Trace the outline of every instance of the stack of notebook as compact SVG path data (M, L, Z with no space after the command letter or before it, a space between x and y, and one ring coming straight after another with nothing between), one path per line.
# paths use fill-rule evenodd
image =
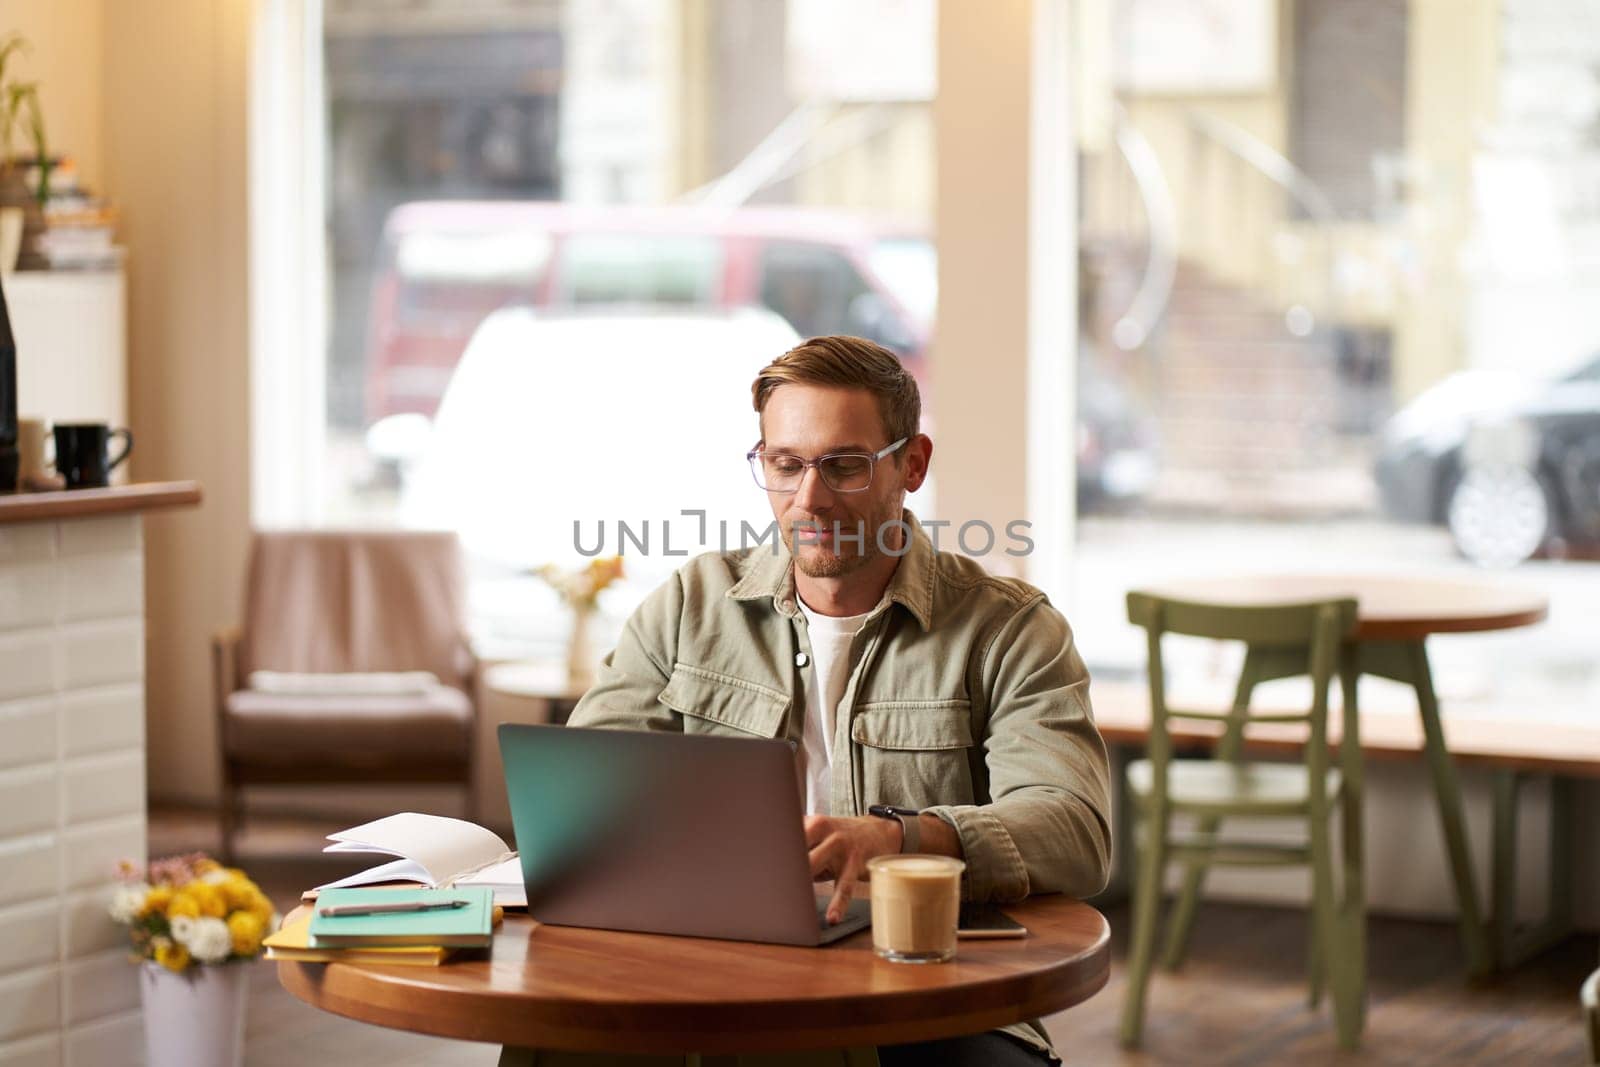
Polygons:
M486 887L461 887L450 889L331 889L323 891L305 915L266 938L267 959L306 962L349 962L392 965L438 965L460 948L487 948L502 911L493 904L493 889Z
M458 886L488 886L495 891L495 902L504 906L527 906L521 867L516 855L503 840L489 830L468 821L406 811L331 834L325 853L373 853L397 857L390 861L319 887L305 896L328 889L381 884L409 884L435 888Z

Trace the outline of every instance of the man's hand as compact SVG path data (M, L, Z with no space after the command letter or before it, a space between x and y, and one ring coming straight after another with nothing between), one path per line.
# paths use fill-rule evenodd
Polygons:
M811 871L814 881L834 880L835 890L827 911L827 921L834 925L842 920L856 881L865 878L867 861L876 856L899 853L901 844L902 829L898 821L874 816L840 817L810 815L804 818L804 833L809 852Z

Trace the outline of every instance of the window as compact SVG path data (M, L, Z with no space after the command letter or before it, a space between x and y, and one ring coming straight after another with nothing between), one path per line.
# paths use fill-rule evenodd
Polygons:
M870 291L859 273L845 257L830 249L796 244L772 244L763 249L761 257L761 299L763 304L779 313L803 336L850 333L851 309L854 302Z
M1517 2L1452 6L1448 12L1398 0L1185 3L1208 28L1205 48L1187 47L1159 2L1116 0L1112 25L1119 68L1081 90L1082 231L1079 482L1086 494L1078 527L1076 619L1106 679L1141 668L1143 638L1124 621L1123 593L1164 578L1312 569L1490 577L1551 595L1551 622L1525 631L1439 640L1433 662L1442 688L1457 698L1575 708L1600 680L1600 668L1569 620L1583 618L1598 572L1600 396L1592 389L1600 330L1590 309L1600 300L1600 203L1591 195L1596 153L1591 117L1568 108L1556 87L1584 79L1598 39L1558 6ZM1234 56L1257 57L1244 82Z
M617 552L616 521L656 524L650 553L627 560L628 580L601 603L613 626L679 562L684 509L705 508L714 547L718 519L771 521L767 499L751 483L742 456L758 435L747 389L758 367L810 332L865 332L920 362L934 308L926 277L908 323L910 255L885 268L865 267L880 242L912 235L931 258L932 1L758 7L645 0L586 5L552 0L307 0L303 9L319 22L322 66L310 112L325 116L325 159L326 345L320 376L326 409L299 418L322 427L325 448L296 459L323 487L312 514L274 519L455 528L467 548L476 640L484 655L559 655L570 619L532 570L542 564L579 565L573 525L607 523ZM887 34L899 45L837 55L829 42ZM312 476L274 470L272 485L311 484ZM671 558L663 555L661 523L675 517ZM261 464L283 463L278 449L262 449Z

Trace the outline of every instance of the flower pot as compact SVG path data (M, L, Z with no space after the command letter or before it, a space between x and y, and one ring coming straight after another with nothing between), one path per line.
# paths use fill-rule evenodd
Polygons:
M592 609L579 608L574 611L572 632L569 640L567 662L568 686L575 693L585 692L594 684L598 659L591 631L591 623L594 613Z
M142 964L140 981L145 1033L146 1067L237 1067L242 1063L244 1020L250 970L247 964L193 965L180 974L149 961Z

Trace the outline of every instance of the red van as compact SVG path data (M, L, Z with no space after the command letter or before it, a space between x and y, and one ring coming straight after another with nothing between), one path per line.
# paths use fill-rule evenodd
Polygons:
M701 310L763 305L785 318L801 336L844 333L871 338L898 352L921 381L936 300L935 250L924 234L841 212L805 208L582 205L553 202L411 202L393 210L386 222L371 307L366 375L366 421L411 411L432 416L472 333L490 312L507 305L570 309L649 305Z

